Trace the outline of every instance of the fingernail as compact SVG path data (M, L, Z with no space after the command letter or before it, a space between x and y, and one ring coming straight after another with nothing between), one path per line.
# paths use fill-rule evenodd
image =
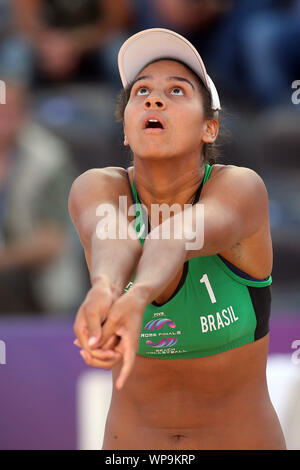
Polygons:
M88 346L90 347L94 345L95 343L96 345L97 339L97 338L93 336L94 337L91 337L88 341Z

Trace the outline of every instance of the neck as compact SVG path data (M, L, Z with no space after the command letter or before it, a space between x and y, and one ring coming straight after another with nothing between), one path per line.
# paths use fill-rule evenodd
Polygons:
M171 158L162 162L161 160L149 160L141 159L135 156L134 163L134 174L135 184L141 201L148 208L153 204L161 204L165 203L170 206L175 203L182 205L192 203L196 192L204 176L205 166L202 157L191 160L185 160L182 158Z

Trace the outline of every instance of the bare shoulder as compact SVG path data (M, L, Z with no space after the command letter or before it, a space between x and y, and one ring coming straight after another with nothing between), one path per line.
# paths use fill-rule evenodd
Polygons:
M264 185L264 183L260 175L252 169L245 167L233 165L229 165L215 164L212 169L211 179L217 176L220 178L233 179L231 180L238 179L243 179L243 182L247 180L256 183L254 182Z
M260 175L250 168L233 165L225 165L217 164L213 166L211 176L203 188L203 193L211 194L217 190L224 191L224 189L229 196L230 194L241 197L247 197L251 196L255 199L259 198L268 199L267 190L264 182Z
M81 196L87 192L101 194L105 189L106 193L108 189L110 193L117 193L127 188L128 185L126 173L125 169L121 167L106 167L104 168L95 168L87 170L75 179L71 187L70 196L76 197L77 195Z
M206 200L214 207L221 210L224 214L229 214L232 229L235 233L239 233L238 240L229 248L219 250L219 254L236 266L253 277L259 279L263 279L270 275L272 267L272 245L270 229L268 196L266 187L262 178L253 169L232 165L214 165L211 176L203 188L204 201Z
M205 204L208 204L212 211L216 211L217 214L225 213L231 222L231 228L236 224L235 230L242 230L241 236L241 240L250 236L262 230L268 230L269 222L269 204L267 190L262 178L252 169L233 165L214 165L211 175L207 182L204 186L200 201Z
M99 186L99 182L102 184L106 183L116 185L121 184L126 178L126 170L121 167L105 167L103 168L95 168L87 170L76 178L73 183L72 188L77 190L84 188L89 187L90 189Z
M108 202L117 203L119 196L129 194L130 189L128 183L125 169L121 167L107 167L103 168L95 168L87 170L75 179L71 187L68 201L71 218L87 208L97 205L102 202Z

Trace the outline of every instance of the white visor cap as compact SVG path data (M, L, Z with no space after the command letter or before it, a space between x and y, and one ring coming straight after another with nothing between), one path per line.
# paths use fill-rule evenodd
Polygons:
M118 56L118 64L121 80L124 88L133 81L143 68L151 62L156 60L168 58L181 61L188 66L199 76L211 95L211 107L215 112L221 109L218 93L213 82L207 73L203 62L198 52L192 44L182 36L177 33L167 29L159 28L152 28L136 33L125 41L120 49Z

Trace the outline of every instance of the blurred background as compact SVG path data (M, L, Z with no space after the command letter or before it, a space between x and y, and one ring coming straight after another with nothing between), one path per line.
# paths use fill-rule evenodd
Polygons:
M73 323L77 310L90 285L82 248L68 215L67 203L70 186L76 177L89 168L111 166L129 167L130 156L123 148L122 127L114 118L116 98L121 86L117 66L117 53L124 40L133 33L151 27L167 27L184 35L197 47L219 92L223 106L222 133L219 139L219 163L250 167L259 173L266 183L270 200L270 216L274 250L273 299L268 375L270 394L281 421L289 448L300 449L300 352L300 296L299 291L300 269L300 0L0 0L0 83L5 84L0 99L0 449L63 449L100 448L111 384L110 373L86 367L73 343Z

